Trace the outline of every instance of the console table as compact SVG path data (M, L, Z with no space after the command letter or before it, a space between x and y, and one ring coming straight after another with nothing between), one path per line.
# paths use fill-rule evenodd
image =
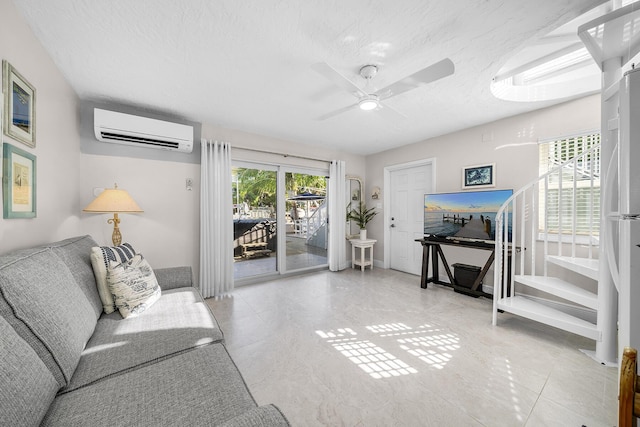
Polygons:
M359 239L349 239L352 246L352 269L357 265L361 266L361 271L364 271L365 267L369 265L372 270L373 268L373 247L377 240L371 239L367 239L363 240ZM355 252L356 247L360 249L360 259L356 259ZM369 259L366 258L366 249L370 249L370 255Z
M423 249L421 283L421 288L426 289L429 282L452 287L456 290L474 296L482 296L492 298L493 295L482 291L480 284L484 278L495 259L495 245L492 243L477 241L458 240L454 239L434 237L429 236L422 239L417 239L414 241L422 243ZM490 255L471 288L459 286L455 280L450 267L442 250L441 245L446 245L491 251ZM439 276L439 259L442 260L446 272L449 279L449 283L440 281ZM504 264L507 266L508 272L507 276L510 283L511 269L511 249L508 252L508 259ZM431 262L432 268L432 276L429 278L429 262Z

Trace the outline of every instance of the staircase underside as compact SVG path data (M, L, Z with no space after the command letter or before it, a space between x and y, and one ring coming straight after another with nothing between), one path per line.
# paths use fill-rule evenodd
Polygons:
M597 259L584 258L550 255L546 257L548 261L565 268L590 278L594 280L598 280L599 264L599 260Z
M595 340L601 340L601 333L597 330L596 325L592 323L542 304L523 296L513 296L504 298L498 300L497 305L498 309L570 332Z
M597 294L591 292L556 277L521 275L517 275L513 278L516 282L544 292L564 299L592 309L597 311L598 303Z
M527 296L515 295L497 300L497 308L501 310L598 341L601 337L601 333L595 324L567 312L583 309L597 311L598 307L598 298L597 294L559 278L550 276L516 275L512 278L516 284L541 291L548 295L557 297L568 303L566 310L562 311L547 304L535 300ZM598 280L599 261L595 259L555 256L546 256L547 261L591 279Z

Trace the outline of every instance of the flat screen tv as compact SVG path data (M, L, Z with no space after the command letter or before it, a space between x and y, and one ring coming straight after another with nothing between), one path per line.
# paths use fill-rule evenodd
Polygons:
M491 242L495 241L495 222L497 211L513 193L513 190L491 190L489 191L470 191L449 193L425 194L424 199L424 236ZM509 214L509 234L511 234L511 219Z

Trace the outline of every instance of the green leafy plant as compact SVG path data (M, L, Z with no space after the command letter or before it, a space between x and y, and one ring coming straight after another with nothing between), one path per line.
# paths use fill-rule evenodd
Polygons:
M367 209L365 201L361 201L358 207L350 210L347 215L347 220L352 220L362 229L366 229L366 225L379 213L375 211L375 208L371 208Z

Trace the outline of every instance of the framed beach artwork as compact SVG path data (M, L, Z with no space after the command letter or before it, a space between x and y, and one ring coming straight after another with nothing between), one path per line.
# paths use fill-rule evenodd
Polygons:
M495 174L496 170L495 163L490 164L464 167L462 171L462 189L471 189L495 187Z
M21 142L31 147L35 147L36 142L35 133L35 113L36 91L34 87L12 67L8 61L3 60L3 91L4 95L3 130L4 134Z
M36 218L36 156L7 143L3 143L3 172L2 176L3 186L3 218L7 219L12 218Z

